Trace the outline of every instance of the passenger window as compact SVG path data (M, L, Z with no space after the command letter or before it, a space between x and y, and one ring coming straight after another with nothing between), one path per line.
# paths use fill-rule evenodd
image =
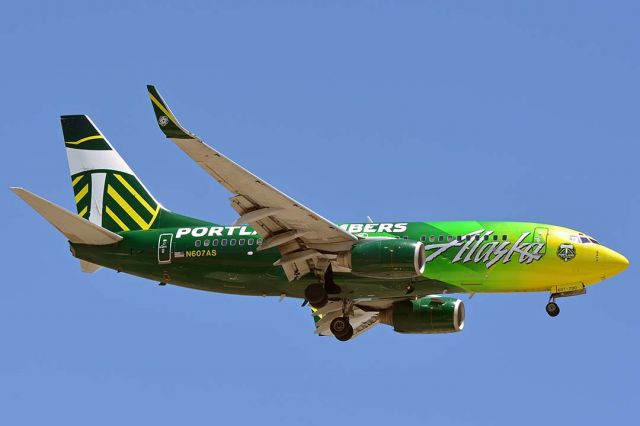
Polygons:
M420 238L421 243L422 242L425 242L426 240L426 236L422 235Z
M462 241L462 236L457 235L459 236L456 237L457 241Z
M245 244L245 240L243 239L239 239L239 245L241 245L241 246Z
M236 244L236 239L232 239L231 238L230 243L231 246L235 246Z
M507 241L507 235L502 235L502 239L503 241Z
M201 240L196 240L195 243L195 247L200 247L201 245Z
M210 245L210 240L204 240L204 246L207 247Z
M254 244L254 240L252 239L248 239L247 243L249 244L247 245L252 245Z
M219 241L216 239L215 238L212 242L212 246L217 246Z
M435 240L435 236L431 235L429 237L429 242L434 242Z
M447 242L451 242L453 240L453 236L449 235L447 237Z
M498 241L498 235L496 234L497 235L493 235L493 241Z
M467 235L465 239L467 240L465 241L470 241L472 237L473 236Z
M262 239L257 239L257 240L256 244L259 245L263 244L262 243Z
M440 242L444 241L444 237L443 235L439 235L438 238L438 242Z
M221 246L225 246L227 245L227 241L226 239L222 239L221 242Z

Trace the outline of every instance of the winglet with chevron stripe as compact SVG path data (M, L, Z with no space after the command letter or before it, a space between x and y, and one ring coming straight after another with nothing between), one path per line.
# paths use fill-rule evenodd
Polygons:
M147 85L148 93L151 101L158 125L167 138L184 139L194 139L193 135L185 129L183 128L153 85Z

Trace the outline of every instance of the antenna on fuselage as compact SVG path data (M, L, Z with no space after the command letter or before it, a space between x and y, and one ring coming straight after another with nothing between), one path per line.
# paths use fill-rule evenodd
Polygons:
M369 223L374 223L371 217L367 215L368 224Z

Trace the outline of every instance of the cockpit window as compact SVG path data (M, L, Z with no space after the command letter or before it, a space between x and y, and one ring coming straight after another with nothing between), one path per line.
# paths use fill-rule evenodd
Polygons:
M575 242L573 243L591 244L591 243L600 245L600 243L596 240L583 234L579 235L570 235L569 237L570 241Z

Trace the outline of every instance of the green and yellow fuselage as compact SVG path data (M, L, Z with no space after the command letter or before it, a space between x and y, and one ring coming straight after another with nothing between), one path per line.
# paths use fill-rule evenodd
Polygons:
M407 239L424 243L426 266L421 276L399 279L375 279L337 270L334 276L343 296L353 299L403 297L409 292L418 295L441 293L532 292L562 293L580 290L623 271L629 263L624 257L580 232L558 226L521 222L456 221L452 222L415 222L342 224L342 228L366 241L370 239ZM122 232L123 239L120 243L108 246L93 246L72 244L72 251L77 258L114 269L161 282L209 291L247 295L267 295L303 297L306 282L317 280L311 273L290 283L279 266L273 265L282 256L278 249L259 250L260 238L250 226L222 226L200 222L176 227Z

